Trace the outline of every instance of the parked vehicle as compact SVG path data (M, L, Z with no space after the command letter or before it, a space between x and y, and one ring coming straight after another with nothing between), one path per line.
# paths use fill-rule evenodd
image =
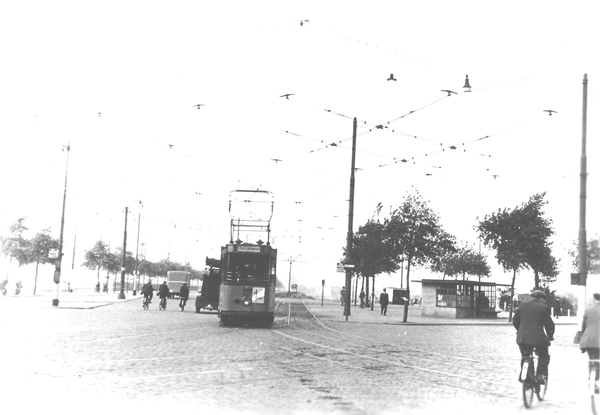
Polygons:
M167 284L169 288L170 292L170 298L181 298L180 290L184 283L188 284L190 287L190 281L191 273L187 271L167 271Z

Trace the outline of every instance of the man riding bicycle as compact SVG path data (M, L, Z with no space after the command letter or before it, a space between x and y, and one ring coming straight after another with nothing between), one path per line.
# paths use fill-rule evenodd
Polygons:
M181 297L179 305L182 311L186 305L187 302L189 298L189 288L186 283L184 283L180 290L180 297Z
M590 370L593 364L598 369L598 359L600 359L600 293L593 293L594 305L591 307L585 310L583 318L582 329L582 336L580 342L580 348L583 354L587 351L590 362ZM596 381L599 380L599 371L596 369Z
M148 282L144 284L141 290L141 291L144 296L144 302L146 302L146 300L148 304L150 304L153 297L153 290L151 281L148 281Z
M164 308L166 308L166 304L167 300L166 300L170 295L170 291L167 285L166 281L164 281L162 285L159 287L158 296L159 296L161 300L161 304L164 304Z
M547 378L550 357L548 352L548 348L551 344L555 329L555 325L552 319L550 307L546 305L545 300L546 296L544 292L535 289L530 295L531 299L522 303L516 310L513 320L513 325L517 330L517 342L522 356L521 367L528 357L532 353L534 349L539 358L537 371L538 377L537 381L541 384L544 384Z

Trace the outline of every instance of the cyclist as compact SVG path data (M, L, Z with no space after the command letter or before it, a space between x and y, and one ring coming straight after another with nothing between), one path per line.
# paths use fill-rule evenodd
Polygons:
M180 295L181 299L179 305L182 311L183 311L186 304L189 298L189 288L186 283L184 283L180 290Z
M513 320L513 325L517 330L517 342L522 356L521 367L528 356L532 353L534 349L539 358L537 372L537 382L544 385L547 378L550 357L548 353L548 348L551 344L555 329L555 325L552 319L550 307L545 304L545 293L539 290L534 290L530 295L531 299L520 304L516 310Z
M141 290L141 291L144 296L144 301L148 300L148 304L150 304L153 296L153 290L151 281L149 280L148 282L144 284Z
M167 285L166 281L164 281L162 285L159 287L158 296L159 296L161 300L161 305L164 301L164 307L166 310L166 305L167 299L170 295L170 291Z
M600 293L593 293L594 305L591 307L585 310L583 318L582 329L582 336L580 342L580 348L583 354L587 351L590 360L596 360L596 362L589 362L590 370L594 364L597 368L596 373L596 381L599 380L598 362L597 361L600 357Z

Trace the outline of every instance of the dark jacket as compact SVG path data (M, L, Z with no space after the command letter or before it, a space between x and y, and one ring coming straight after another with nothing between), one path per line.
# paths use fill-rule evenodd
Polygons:
M583 333L580 342L580 349L584 350L590 348L600 348L600 303L596 303L595 305L585 310L583 318L582 329Z
M543 302L531 299L522 303L516 310L513 319L513 325L517 330L517 344L521 345L542 346L550 346L550 341L553 337L555 329L555 325L551 316L551 309Z
M144 284L141 290L142 294L151 295L153 292L153 288L151 284L149 283L145 283L147 284Z
M168 297L170 293L170 291L167 285L163 283L164 284L160 285L158 294L161 298L164 297Z
M380 296L380 304L386 306L388 305L389 301L389 297L387 293L382 293Z
M189 288L187 285L183 285L180 290L180 294L181 298L188 299L189 297Z

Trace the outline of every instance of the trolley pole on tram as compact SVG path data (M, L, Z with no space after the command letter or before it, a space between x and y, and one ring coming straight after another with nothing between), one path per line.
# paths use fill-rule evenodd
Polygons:
M353 222L354 200L355 176L356 137L357 129L357 120L356 116L353 120L352 151L351 166L350 185L349 204L348 227L347 235L346 258L344 266L346 274L345 283L344 315L346 316L346 322L351 312L351 285L352 273L354 266L352 263L351 254L353 238Z

